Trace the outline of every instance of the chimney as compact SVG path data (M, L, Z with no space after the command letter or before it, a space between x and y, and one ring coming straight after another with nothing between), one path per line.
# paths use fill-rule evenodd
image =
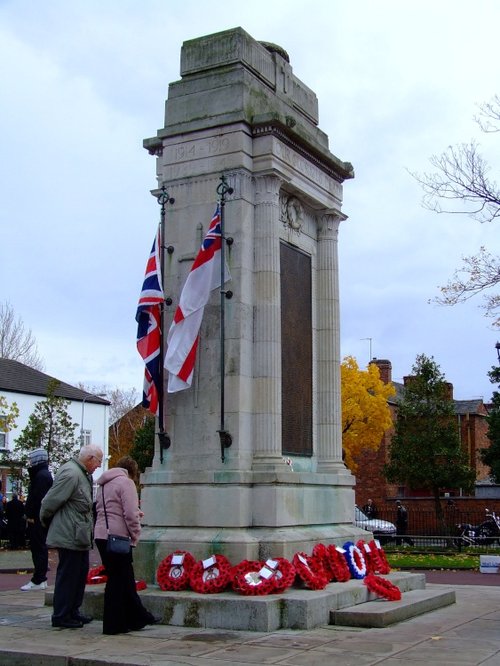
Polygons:
M378 367L380 375L381 380L386 384L392 383L392 365L390 360L373 358L370 362Z

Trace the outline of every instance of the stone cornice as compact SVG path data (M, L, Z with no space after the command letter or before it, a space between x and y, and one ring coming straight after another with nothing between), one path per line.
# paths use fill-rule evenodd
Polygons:
M326 154L316 149L309 143L305 141L301 141L300 137L293 131L276 119L270 121L257 123L252 125L252 136L255 137L269 135L275 136L281 141L324 172L329 176L341 183L348 179L354 178L354 170L352 164L348 162L343 162L330 153Z

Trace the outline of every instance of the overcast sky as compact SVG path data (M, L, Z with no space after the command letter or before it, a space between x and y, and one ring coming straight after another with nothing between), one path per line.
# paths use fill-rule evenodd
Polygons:
M186 0L0 0L0 301L8 300L37 340L47 373L69 383L103 384L142 390L143 365L135 346L135 312L146 261L159 217L159 207L149 191L156 186L155 161L141 146L162 127L168 84L179 79L180 48L184 41L241 25L255 39L277 43L288 52L294 73L319 96L320 127L329 137L331 152L354 165L356 178L345 183L343 212L349 216L339 234L342 356L354 355L363 368L372 356L391 359L394 381L409 373L418 353L433 356L460 399L491 396L492 388L486 373L496 361L495 343L500 333L492 330L477 300L450 309L428 304L466 256L483 246L498 253L498 230L492 225L482 225L465 216L438 215L421 208L421 189L407 171L430 171L429 156L440 153L449 145L478 138L495 174L499 168L497 135L483 135L473 120L479 105L498 93L500 3L496 0L418 0L331 0L316 3L293 1L222 3Z

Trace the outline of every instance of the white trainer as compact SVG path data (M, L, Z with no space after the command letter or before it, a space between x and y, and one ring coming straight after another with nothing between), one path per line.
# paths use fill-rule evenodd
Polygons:
M43 590L47 588L47 583L48 582L44 581L39 584L35 584L31 581L24 585L20 588L22 591L37 590Z

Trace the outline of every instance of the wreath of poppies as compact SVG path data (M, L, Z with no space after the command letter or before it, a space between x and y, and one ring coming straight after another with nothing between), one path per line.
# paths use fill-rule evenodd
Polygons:
M383 548L374 540L369 542L370 551L376 551L379 563L377 571L384 576L390 572L390 566L387 560L385 552Z
M332 580L336 582L345 582L351 579L351 573L343 551L344 550L335 545L331 544L327 546L327 555L330 568L332 572Z
M381 564L380 559L376 550L372 550L368 544L364 540L360 539L355 545L360 549L364 556L366 564L366 574L376 573L380 570Z
M272 560L273 563L277 563L277 565L274 569L274 575L273 579L274 585L274 593L280 593L292 586L296 577L296 570L293 564L288 560L281 557L277 557ZM272 566L271 561L267 560L266 566Z
M189 575L189 583L192 589L199 593L208 594L221 592L230 584L232 576L232 568L228 559L223 555L214 555L206 560L201 560L195 563Z
M345 551L345 556L352 578L361 579L366 576L367 570L366 562L363 554L359 548L352 542L346 542L343 546Z
M103 565L99 565L99 566L89 569L87 577L86 583L90 585L98 584L102 584L107 582L107 577L105 574L105 568Z
M262 562L245 560L233 568L232 588L237 592L244 595L266 595L275 592L274 571L267 567Z
M170 554L162 560L157 569L157 581L161 590L166 591L178 591L186 589L189 584L189 579L190 573L195 564L195 560L192 554L186 551L178 550ZM172 564L172 560L176 557L183 560L181 564Z
M294 555L292 563L298 576L308 588L316 590L324 589L328 582L328 576L326 573L321 561L317 557L309 556L303 552L299 552Z
M329 582L333 580L334 576L329 557L327 548L324 544L320 543L314 546L312 552L312 556L317 558L321 563L323 567Z
M369 591L381 598L384 598L390 601L396 601L401 600L401 593L400 589L387 579L369 573L364 579L364 583L367 587Z

